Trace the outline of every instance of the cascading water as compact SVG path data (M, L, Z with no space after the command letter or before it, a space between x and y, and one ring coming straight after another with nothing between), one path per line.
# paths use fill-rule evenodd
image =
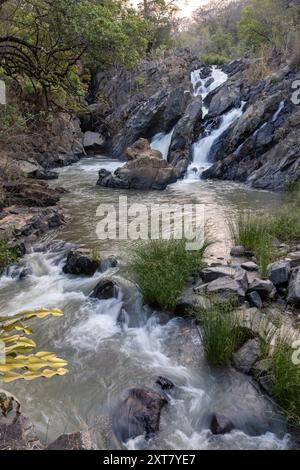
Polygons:
M211 74L207 77L201 78L202 73L202 69L196 70L191 72L191 81L193 88L194 96L201 96L203 101L208 95L210 93L227 81L228 75L222 71L222 70L213 65ZM202 112L202 116L205 117L208 111L203 102Z
M157 134L153 137L150 145L152 149L159 150L162 154L164 159L167 160L173 134L174 130L174 128L167 134L163 133L159 133Z

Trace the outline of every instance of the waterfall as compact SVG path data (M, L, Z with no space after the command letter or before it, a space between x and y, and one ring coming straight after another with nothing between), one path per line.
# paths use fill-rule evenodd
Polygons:
M202 69L196 70L191 72L191 84L192 82L194 96L201 96L203 101L206 97L210 93L227 81L228 75L220 69L213 65L211 75L205 78L201 79L201 73ZM203 103L202 110L202 114L204 118L207 114L208 110Z
M152 149L159 150L162 154L164 159L167 160L170 146L171 144L172 136L174 131L174 127L168 134L162 133L162 132L157 134L153 137L150 145Z

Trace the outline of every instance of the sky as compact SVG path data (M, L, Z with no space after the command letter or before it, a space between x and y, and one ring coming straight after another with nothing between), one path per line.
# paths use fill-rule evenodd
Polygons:
M177 3L180 9L179 15L182 17L189 17L197 7L199 7L201 4L208 3L209 0L177 0ZM135 4L139 3L140 0L132 0L132 3Z

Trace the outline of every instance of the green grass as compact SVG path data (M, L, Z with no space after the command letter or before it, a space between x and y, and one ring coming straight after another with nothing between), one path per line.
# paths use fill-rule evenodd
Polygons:
M214 366L224 366L229 364L235 351L247 338L244 330L240 327L237 316L233 314L237 306L235 301L230 299L222 302L215 299L209 299L209 304L208 308L198 308L193 312L200 326L200 331L205 357L208 363Z
M16 261L19 257L18 251L17 249L8 247L7 242L3 240L0 240L0 275L4 270L5 268Z
M201 264L205 250L212 243L206 241L201 249L197 251L186 251L186 240L156 240L137 245L131 253L130 270L134 279L139 286L145 302L152 305L168 310L173 311L176 305L176 300L181 293L188 279L196 270Z
M285 413L289 422L299 425L300 423L300 365L295 365L292 360L292 356L294 351L291 347L281 341L276 344L272 359L272 364L270 374L273 395L278 404L281 406Z

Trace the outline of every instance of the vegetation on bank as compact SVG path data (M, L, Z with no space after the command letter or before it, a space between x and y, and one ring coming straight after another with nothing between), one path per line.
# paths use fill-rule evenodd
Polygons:
M13 263L18 259L20 255L18 249L9 247L6 241L0 239L0 275L2 274L6 267Z
M173 311L176 305L176 300L181 293L188 279L197 269L203 261L204 252L211 242L205 241L201 249L197 251L186 251L186 240L172 240L155 240L139 244L132 252L130 264L130 271L134 279L139 286L145 302L152 305L168 310Z
M29 381L41 377L46 378L50 378L56 375L65 375L68 371L65 367L68 363L63 359L56 357L54 353L41 351L31 354L37 344L31 339L27 337L34 332L27 325L28 320L35 318L42 319L48 316L60 317L64 314L58 309L47 310L49 309L39 309L41 310L26 311L10 316L4 316L0 317L0 382L6 383L21 379Z

